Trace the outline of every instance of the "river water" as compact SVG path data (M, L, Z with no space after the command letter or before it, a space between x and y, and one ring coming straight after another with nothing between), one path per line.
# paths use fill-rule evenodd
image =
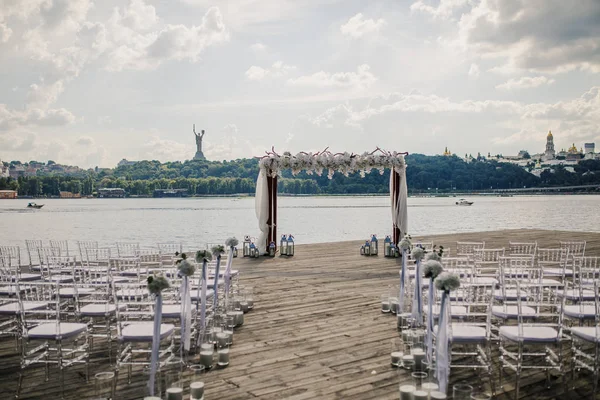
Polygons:
M244 235L259 236L254 207L254 198L183 198L179 199L51 199L39 201L46 205L40 210L25 209L28 200L0 200L0 245L24 245L25 239L58 240L95 240L106 246L119 241L134 241L146 246L152 246L159 242L182 241L186 247L202 247L207 243L222 243L227 237L235 236L241 239ZM554 195L548 196L485 197L471 196L474 206L464 207L454 205L457 198L408 198L409 232L414 235L526 228L600 232L600 195L580 196ZM372 232L381 237L391 232L390 200L386 197L279 197L279 214L278 233L293 233L297 244L366 239Z

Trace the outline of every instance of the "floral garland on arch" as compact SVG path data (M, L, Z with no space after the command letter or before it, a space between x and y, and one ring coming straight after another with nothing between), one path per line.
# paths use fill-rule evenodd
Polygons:
M379 170L379 174L383 174L386 168L393 168L400 169L406 167L404 156L407 153L390 152L377 148L372 152L366 152L362 154L346 153L332 153L326 149L322 152L312 153L301 152L293 155L289 152L285 152L281 155L277 154L273 149L260 159L260 167L271 171L271 176L275 177L284 169L290 169L294 176L303 170L309 175L315 174L321 176L326 169L328 171L327 175L329 179L332 179L335 172L348 176L352 173L357 172L363 177L374 169Z

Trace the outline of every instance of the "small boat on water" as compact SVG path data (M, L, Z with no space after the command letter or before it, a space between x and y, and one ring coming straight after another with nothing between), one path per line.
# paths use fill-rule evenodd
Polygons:
M41 204L39 205L33 202L29 202L31 203L28 203L27 208L41 209L44 205L45 204Z
M463 206L470 206L474 203L472 202L470 202L465 199L458 199L460 200L456 202L456 205Z

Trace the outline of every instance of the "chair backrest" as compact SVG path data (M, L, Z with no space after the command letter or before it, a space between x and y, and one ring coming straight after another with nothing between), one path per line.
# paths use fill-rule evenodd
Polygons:
M422 248L427 252L431 252L433 250L434 242L424 242L420 241L416 243L415 246L418 246Z
M76 263L73 257L63 256L47 256L47 263L41 274L47 273L46 278L52 280L52 276L70 276L73 280L77 279Z
M565 266L569 254L569 250L565 248L557 248L559 249L551 248L539 248L537 251L536 257L538 265L543 265L547 266L551 265L556 266Z
M139 257L111 257L109 260L110 269L114 275L119 275L136 276L140 280L146 277L148 273L146 268L142 268L141 263Z
M50 247L54 249L55 249L56 254L54 255L65 256L70 256L68 242L65 240L50 240Z
M16 269L12 268L10 258L2 253L0 253L0 285L8 285L12 287L12 285L17 279Z
M27 252L28 253L29 263L30 267L34 265L40 264L42 262L39 259L38 249L43 247L43 244L41 240L25 240Z
M138 251L140 250L140 246L139 243L135 243L117 242L116 245L117 249L117 253L119 257L127 257L136 256Z
M540 283L541 275L541 271L539 267L535 266L533 257L517 257L505 256L499 258L499 271L498 276L500 283L500 290L503 295L502 298L506 298L506 294L505 289L515 289L517 282L520 282L528 287L532 287Z
M21 251L19 246L0 246L0 256L5 256L8 261L12 267L20 268L21 264Z
M575 266L575 270L577 273L574 277L574 284L577 286L586 287L590 287L594 285L594 283L600 280L600 256L584 256L580 257L574 257Z
M537 248L537 242L515 242L509 241L509 254L517 256L520 255L535 255Z
M16 287L17 299L19 307L19 313L21 333L25 339L28 335L28 331L40 323L50 323L54 322L58 325L56 332L60 335L61 308L60 303L60 298L58 295L59 284L51 282L16 282ZM38 308L33 309L24 306L24 302L33 302L47 303L46 307L42 309Z
M570 255L574 257L577 256L585 256L586 241L560 241L560 248L566 250Z
M86 255L86 250L91 249L96 249L99 247L97 241L77 241L77 244L79 252L80 257L82 261L82 263Z
M456 255L459 256L465 256L472 255L476 249L484 249L485 247L485 242L461 242L457 241L456 244Z

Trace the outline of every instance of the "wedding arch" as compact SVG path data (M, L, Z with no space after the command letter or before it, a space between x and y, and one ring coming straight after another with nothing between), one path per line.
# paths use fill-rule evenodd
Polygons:
M351 173L359 172L362 178L375 169L382 175L386 169L390 169L390 192L393 234L393 242L397 244L407 232L407 198L406 165L404 156L409 153L390 152L383 150L378 147L374 151L361 154L347 153L331 153L327 148L321 152L313 153L300 152L295 155L286 152L281 155L277 154L273 148L260 158L259 165L259 174L257 179L255 203L256 215L261 233L257 242L258 247L261 253L266 253L270 242L278 243L277 232L277 179L283 169L291 169L294 176L303 170L309 175L316 175L321 176L326 171L330 180L336 172L347 176Z

